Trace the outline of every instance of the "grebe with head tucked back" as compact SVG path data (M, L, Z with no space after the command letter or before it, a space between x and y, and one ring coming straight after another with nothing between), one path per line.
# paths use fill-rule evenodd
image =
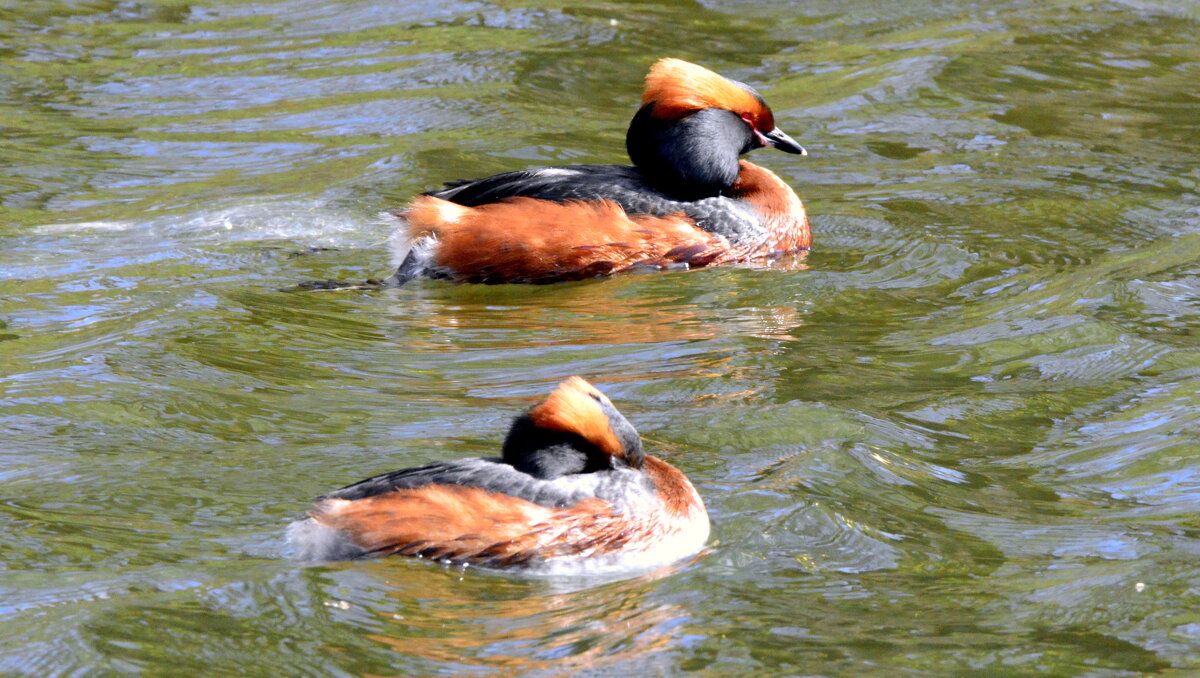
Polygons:
M288 535L301 559L328 560L402 555L422 557L450 563L551 572L588 572L664 565L700 551L709 536L709 520L702 500L688 479L674 467L644 452L637 431L596 388L574 376L513 422L499 458L444 461L372 477L318 498L307 519L291 524Z

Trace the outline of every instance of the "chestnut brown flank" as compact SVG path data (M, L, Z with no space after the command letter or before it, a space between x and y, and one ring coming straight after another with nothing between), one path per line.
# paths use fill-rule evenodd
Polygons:
M565 508L548 508L525 500L468 486L433 485L417 489L396 491L351 502L334 499L320 504L312 513L313 520L343 532L373 556L406 555L501 567L565 556L585 556L622 550L631 540L650 539L661 526L616 513L608 502L592 497Z
M416 199L407 214L413 236L432 234L438 238L436 262L453 273L454 279L470 282L550 282L585 278L613 273L637 265L657 267L683 263L695 267L718 263L732 254L725 240L700 229L682 214L663 217L626 214L619 205L608 201L559 203L531 198L513 198L468 209L427 195Z

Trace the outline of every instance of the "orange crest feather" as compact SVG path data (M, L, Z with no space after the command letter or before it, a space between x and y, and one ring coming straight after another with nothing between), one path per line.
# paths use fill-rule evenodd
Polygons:
M756 127L768 131L774 128L772 113L761 100L742 86L714 72L696 64L673 58L663 58L653 65L646 78L646 84L641 105L655 103L654 116L663 119L673 119L702 109L713 108L725 109L752 119Z
M606 397L585 380L576 375L560 384L548 397L530 410L529 416L536 425L548 429L576 433L593 444L610 457L622 457L625 451L613 431L607 416L601 408L600 402L609 402Z

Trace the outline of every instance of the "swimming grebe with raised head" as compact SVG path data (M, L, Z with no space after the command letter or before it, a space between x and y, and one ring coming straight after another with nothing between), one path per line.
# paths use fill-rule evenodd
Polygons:
M665 565L700 551L709 536L709 523L704 504L689 480L673 466L645 453L636 430L597 389L580 377L572 377L513 422L499 458L444 461L372 477L318 498L307 519L291 524L288 535L302 560L332 560L400 555L421 557L449 563L561 573L619 570Z
M641 107L629 126L625 145L634 166L584 165L537 168L447 184L444 189L418 196L406 209L394 214L401 220L392 244L399 270L384 283L398 286L418 276L484 283L543 283L586 278L637 268L689 268L775 257L811 246L811 233L804 206L791 188L774 173L739 157L762 146L802 155L807 151L776 126L771 109L754 89L694 64L676 59L662 59L648 73Z

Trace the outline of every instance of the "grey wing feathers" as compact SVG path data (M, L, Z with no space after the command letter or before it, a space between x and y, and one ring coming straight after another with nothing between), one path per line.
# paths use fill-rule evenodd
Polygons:
M357 500L397 490L414 489L430 485L455 485L475 487L488 491L516 497L547 507L560 507L572 505L592 494L577 485L568 489L561 483L537 479L497 459L481 459L480 458L437 462L420 467L395 471L366 479L322 496L317 500L336 499Z
M480 179L451 182L444 189L426 194L466 206L473 207L515 197L527 197L558 202L569 200L607 200L617 203L628 214L645 214L663 216L682 213L691 218L700 229L726 237L733 245L756 246L763 235L761 220L750 207L733 198L719 196L695 200L677 200L647 184L640 171L634 167L614 165L577 165L566 167L546 167L504 173Z

